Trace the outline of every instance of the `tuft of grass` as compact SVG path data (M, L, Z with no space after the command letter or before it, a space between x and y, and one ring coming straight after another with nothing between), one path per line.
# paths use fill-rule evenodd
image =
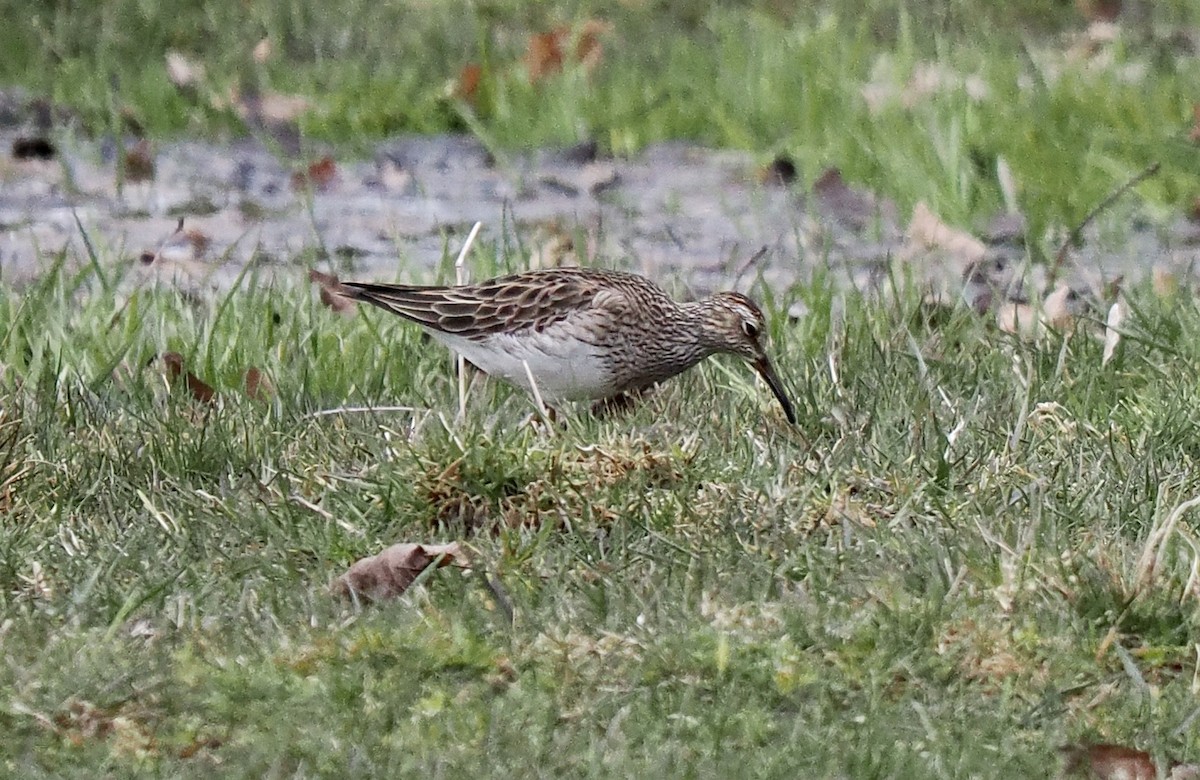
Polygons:
M1109 740L1194 760L1200 748L1193 728L1198 552L1189 516L1165 540L1148 580L1142 555L1171 510L1200 491L1194 438L1200 313L1190 296L1167 301L1135 288L1124 356L1105 369L1090 324L1034 342L1016 341L963 311L930 325L915 296L884 304L815 287L776 292L777 307L803 297L811 314L797 323L772 313L774 358L797 398L801 425L792 430L742 366L714 360L668 384L626 416L599 420L580 414L552 433L522 425L531 401L505 386L475 381L461 422L451 359L412 328L374 311L339 317L302 290L247 280L245 288L211 302L147 288L122 301L121 271L103 254L84 266L60 262L31 290L0 295L0 489L0 638L4 772L26 776L299 775L389 774L878 776L985 777L1041 776L1065 740ZM362 609L334 600L326 586L353 561L397 541L464 541L476 571L440 570L398 601ZM168 384L151 358L172 349L219 394L211 406ZM245 398L240 381L251 365L269 375L276 394L266 401ZM322 408L406 405L413 411L313 415Z

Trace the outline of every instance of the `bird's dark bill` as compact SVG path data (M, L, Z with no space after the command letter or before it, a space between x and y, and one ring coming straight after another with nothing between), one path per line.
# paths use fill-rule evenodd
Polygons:
M788 422L795 425L796 421L794 409L784 390L781 382L767 358L763 357L754 362L755 369L766 382L781 405Z

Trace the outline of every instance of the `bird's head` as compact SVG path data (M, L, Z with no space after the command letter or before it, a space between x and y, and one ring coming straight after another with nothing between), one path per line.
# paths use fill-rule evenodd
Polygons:
M746 296L736 292L722 292L710 297L704 306L704 336L708 346L715 351L737 355L751 364L768 385L780 403L789 422L796 423L794 410L764 349L765 331L765 318L758 306Z

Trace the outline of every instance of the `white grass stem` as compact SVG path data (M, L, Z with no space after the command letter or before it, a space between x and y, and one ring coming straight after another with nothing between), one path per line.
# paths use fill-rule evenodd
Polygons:
M1138 563L1135 581L1135 597L1151 584L1155 574L1162 566L1165 555L1166 543L1185 513L1196 506L1200 506L1200 496L1196 496L1180 504L1171 511L1161 523L1156 523L1149 536Z
M423 408L407 406L356 406L352 407L340 407L317 411L305 416L309 419L346 414L369 413L389 413L396 412L419 413L428 413L432 410Z
M455 262L456 285L461 286L468 283L469 275L465 263L468 254L482 226L482 222L477 221L473 226L462 246ZM465 359L460 353L456 358L459 408L458 415L459 422L465 418L468 386L468 379Z
M539 414L548 427L552 427L552 425L547 407L545 405L538 386L527 361L522 361Z

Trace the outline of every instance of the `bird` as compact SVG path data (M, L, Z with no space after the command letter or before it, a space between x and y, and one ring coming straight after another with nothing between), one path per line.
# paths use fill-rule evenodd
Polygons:
M764 348L765 318L760 308L746 295L728 290L694 302L677 302L662 288L645 276L621 271L564 267L528 271L459 286L421 286L341 281L336 292L355 301L368 303L417 324L429 335L487 373L534 394L550 404L584 400L613 405L681 373L716 353L734 354L752 365L776 397L789 423L797 422L793 406Z

